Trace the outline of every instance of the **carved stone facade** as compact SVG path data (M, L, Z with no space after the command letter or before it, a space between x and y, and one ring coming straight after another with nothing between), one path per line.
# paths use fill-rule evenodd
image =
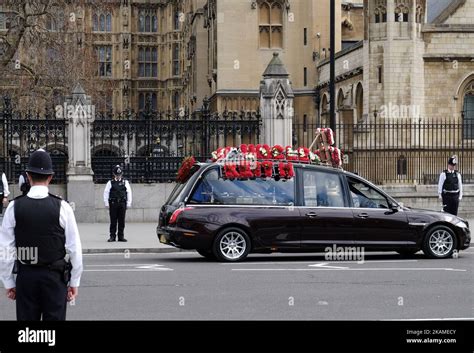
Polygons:
M447 1L445 9L430 22L427 21L427 3L422 0L364 0L365 20L365 40L336 54L336 77L338 118L348 122L373 121L377 118L430 119L453 118L474 120L474 100L471 89L474 82L474 28L471 21L474 16L474 0L461 0ZM318 88L322 97L319 107L319 113L323 122L327 114L329 69L328 59L318 63ZM399 108L400 114L390 114L394 107ZM353 112L347 116L347 111Z

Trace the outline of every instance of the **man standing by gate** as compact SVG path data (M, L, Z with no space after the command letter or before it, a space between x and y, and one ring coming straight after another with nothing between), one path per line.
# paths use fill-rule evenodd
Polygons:
M8 197L10 193L9 190L8 186L8 182L5 174L2 170L0 173L1 174L0 191L0 227L3 217L3 209L4 205L6 207L8 203Z
M439 197L443 203L443 211L457 216L459 203L462 198L462 181L461 174L456 170L457 162L457 156L455 155L450 157L448 161L448 169L443 171L440 175L439 180L438 187L438 191Z
M132 206L132 192L128 181L122 178L123 170L118 164L113 169L113 179L107 182L104 192L104 202L106 207L109 208L110 224L110 236L107 242L113 242L116 240L117 230L117 223L118 225L118 241L123 242L127 241L124 236L125 221L126 209Z

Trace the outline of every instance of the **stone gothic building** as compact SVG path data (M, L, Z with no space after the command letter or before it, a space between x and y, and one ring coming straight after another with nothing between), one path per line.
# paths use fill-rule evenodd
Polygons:
M439 171L445 166L447 156L455 152L460 154L461 167L467 179L472 180L473 158L474 117L474 0L454 0L450 1L422 0L364 0L364 40L346 48L336 54L336 92L337 122L346 125L346 129L340 131L340 140L349 157L348 168L359 172L373 180L388 180L435 182ZM320 100L318 110L318 123L327 124L330 98L328 91L330 65L327 59L317 64L318 78L317 89ZM362 167L353 165L350 158L357 153L359 159L374 160Z
M454 118L464 121L474 121L474 96L473 92L474 76L474 0L435 1L419 0L364 0L364 40L337 53L336 74L338 121L352 123L364 121L374 121L375 117L395 120L399 118L445 119ZM319 115L323 122L327 116L329 99L328 91L329 71L329 60L324 60L318 63L318 81L317 88L320 93Z

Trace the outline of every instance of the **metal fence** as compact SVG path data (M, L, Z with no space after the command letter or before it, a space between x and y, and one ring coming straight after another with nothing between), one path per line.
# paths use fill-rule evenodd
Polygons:
M422 119L416 122L410 121L351 124L338 123L336 127L336 144L344 153L344 169L354 172L378 184L416 183L421 184L437 184L440 171L445 170L449 156L457 154L459 158L459 170L463 175L464 183L474 183L474 124L455 119ZM308 145L312 142L317 126L312 124L294 124L295 143L299 145Z
M97 114L91 128L91 160L95 183L103 183L111 178L112 166L122 164L126 177L134 183L172 182L183 159L191 155L201 161L207 160L214 149L231 145L237 146L241 144L258 143L261 135L261 115L257 112L226 112L218 114L209 112L209 103L205 101L201 111L155 112L148 109L139 113L127 112L120 114ZM453 154L459 155L459 167L465 183L474 183L474 123L451 118L434 120L422 119L415 122L409 120L385 122L350 124L338 123L335 131L336 143L344 153L344 169L357 173L378 184L408 183L429 184L436 183L440 172L445 168L448 157ZM6 97L0 110L0 127L2 139L0 146L0 167L6 174L10 182L16 182L21 171L25 168L29 153L39 148L45 148L52 155L55 172L54 183L65 183L68 163L67 134L67 120L56 117L53 109L44 114L20 113L13 111L11 101ZM309 147L319 126L314 124L293 124L293 145Z
M233 145L239 145L243 143L258 143L260 132L260 116L258 112L238 112L218 114L211 114L206 101L202 110L191 113L186 111L170 112L154 112L150 110L136 114L130 111L119 115L98 114L93 124L91 137L92 149L92 165L95 183L103 183L111 178L112 167L117 164L122 165L126 177L134 183L143 183L168 182L174 180L178 169L185 156L194 156L197 160L204 161L210 158L211 152L220 146Z
M67 149L66 121L56 117L54 110L48 111L44 114L21 113L13 111L11 100L6 96L3 100L3 107L0 111L0 126L2 139L0 147L0 168L6 175L9 182L17 182L21 172L25 170L28 160L29 154L39 148L44 148L51 154L55 173L52 183L62 184L66 182L66 172L68 160Z

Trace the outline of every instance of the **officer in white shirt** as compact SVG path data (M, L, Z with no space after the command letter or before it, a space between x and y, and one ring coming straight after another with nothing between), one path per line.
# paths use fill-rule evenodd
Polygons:
M3 217L3 208L7 206L8 202L8 197L10 193L8 186L8 182L5 173L1 173L0 194L0 223Z
M440 174L438 186L438 194L440 199L443 203L443 211L457 216L459 203L462 199L463 193L462 182L462 178L460 173L456 169L457 163L457 156L455 155L450 157L448 161L448 169L445 170Z
M19 196L10 203L5 213L2 230L0 234L0 249L5 256L0 257L0 277L7 292L7 297L16 301L17 319L21 321L28 320L65 320L67 302L76 298L83 268L81 242L73 210L67 202L58 197L48 193L48 187L53 175L52 162L48 153L43 150L38 150L31 154L26 171L32 187L26 196ZM65 261L68 253L70 261Z
M122 179L123 171L119 164L113 167L113 174L114 176L106 185L103 196L105 207L109 208L110 224L108 242L114 242L117 235L118 235L118 242L127 242L124 236L126 210L132 206L132 192L128 180ZM117 232L117 224L118 226L118 233Z

